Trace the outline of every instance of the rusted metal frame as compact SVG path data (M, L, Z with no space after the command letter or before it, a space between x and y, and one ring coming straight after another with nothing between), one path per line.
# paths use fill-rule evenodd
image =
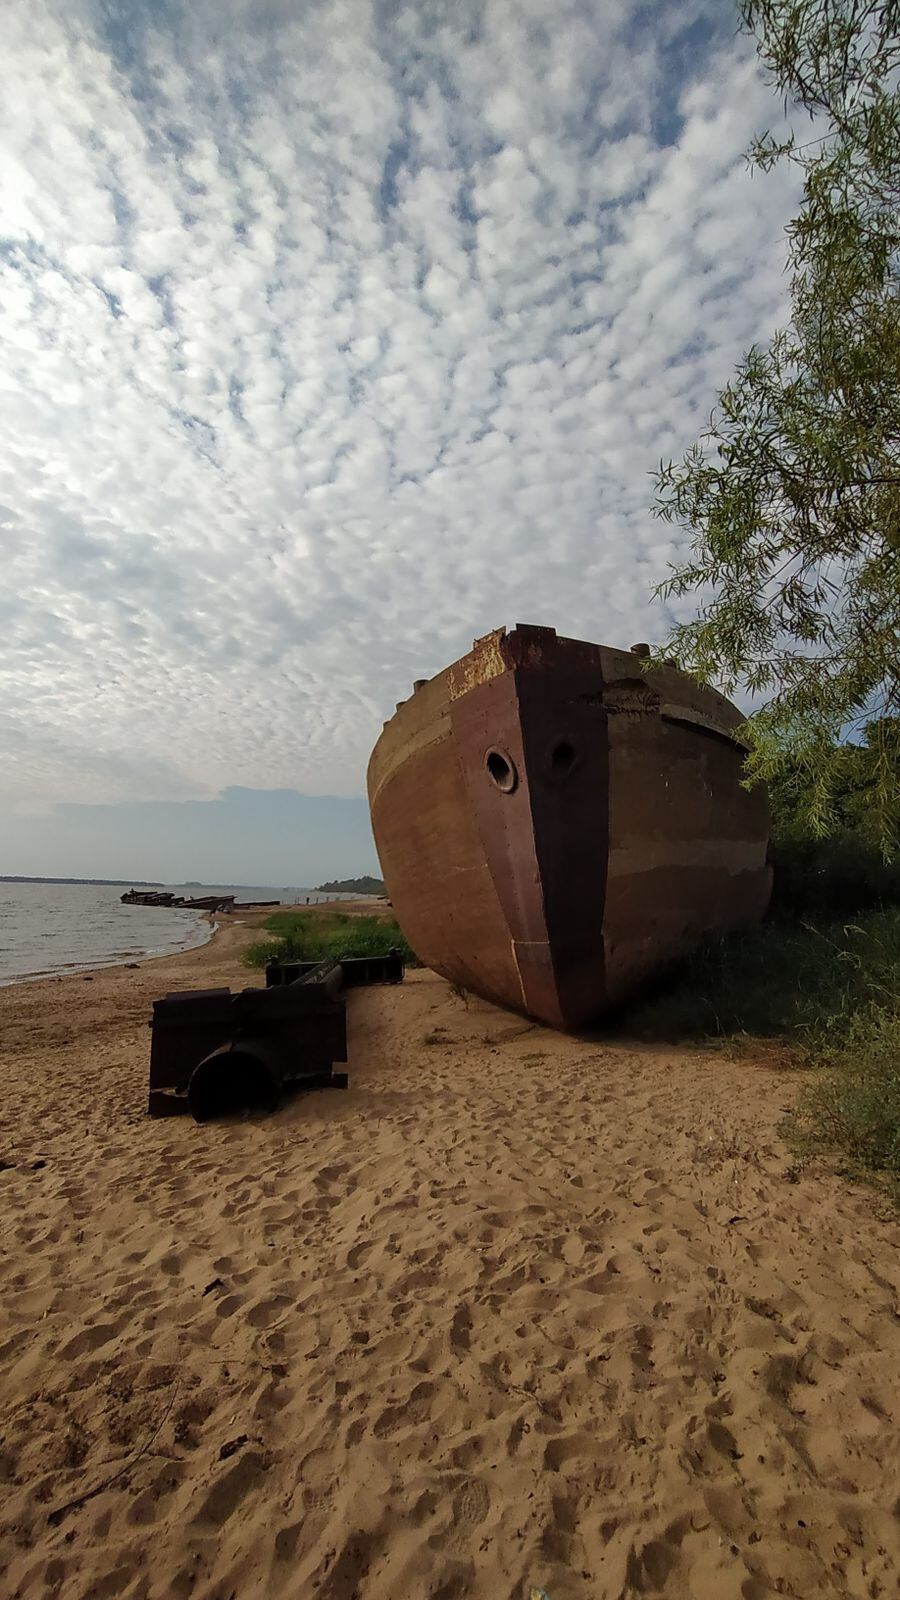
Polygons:
M290 1085L346 1087L347 1073L333 1070L335 1061L347 1061L346 1006L342 990L373 982L401 982L403 975L402 962L397 952L385 957L309 963L270 963L266 973L267 987L233 993L226 989L171 994L153 1003L148 1111L156 1118L195 1109L199 1096L207 1099L214 1090L215 1073L224 1074L240 1060L248 1069L251 1059L259 1064L260 1086L270 1088L269 1098L274 1105L282 1089Z
M341 987L346 990L366 985L400 983L403 978L403 962L400 953L395 950L384 956L348 958L334 964L341 968ZM323 963L274 960L268 963L265 970L267 987L290 985L299 980L306 980Z

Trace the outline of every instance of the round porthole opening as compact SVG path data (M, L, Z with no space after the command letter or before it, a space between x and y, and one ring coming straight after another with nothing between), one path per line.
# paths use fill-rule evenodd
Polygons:
M575 764L577 758L575 749L570 740L564 738L558 741L553 747L550 753L550 766L553 776L557 778L563 778L571 771Z
M517 774L514 764L509 756L504 752L496 748L488 751L485 760L486 769L491 780L501 792L510 793L515 789L517 781Z

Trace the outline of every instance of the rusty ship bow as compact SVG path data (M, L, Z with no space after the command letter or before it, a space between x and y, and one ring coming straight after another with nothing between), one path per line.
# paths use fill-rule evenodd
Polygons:
M771 888L767 856L768 808L765 791L742 786L741 714L724 697L669 667L645 673L635 653L557 636L553 629L521 625L478 639L470 653L431 680L421 681L385 727L369 761L368 788L374 833L387 890L404 932L424 964L479 995L561 1028L576 1028L599 1018L629 997L650 977L708 937L751 925L763 915Z

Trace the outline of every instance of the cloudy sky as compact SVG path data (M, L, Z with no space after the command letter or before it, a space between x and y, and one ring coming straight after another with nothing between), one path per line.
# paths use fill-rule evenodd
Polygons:
M528 620L613 644L663 638L668 618L648 594L678 554L673 532L650 516L652 468L696 437L739 352L785 317L783 226L793 205L787 174L750 175L742 157L751 136L780 115L726 0L164 0L3 0L4 90L0 107L0 821L0 871L191 874L197 841L178 819L207 815L212 834L237 793L240 830L223 830L203 875L292 881L373 864L362 797L367 755L393 703L494 625ZM350 800L360 849L320 832L271 838L273 794ZM265 856L254 841L253 792L268 830ZM146 849L152 807L166 820L158 845Z

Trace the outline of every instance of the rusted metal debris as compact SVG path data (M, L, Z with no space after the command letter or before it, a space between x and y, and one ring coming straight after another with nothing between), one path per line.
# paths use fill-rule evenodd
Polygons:
M403 966L400 954L394 951L386 956L352 958L336 963L342 970L342 989L347 990L371 984L398 983L403 980ZM290 962L274 960L268 963L265 970L267 987L290 985L302 978L308 979L323 963L307 962Z
M120 896L121 903L145 906L158 906L169 907L173 906L176 898L174 892L162 891L140 891L132 888Z
M175 896L174 891L139 891L131 889L120 896L121 903L132 905L169 908L184 908L209 911L229 911L235 908L235 896L231 894L190 897ZM256 908L256 905L275 905L281 902L246 903L242 909Z
M334 1070L334 1062L347 1062L346 1005L343 991L374 983L397 983L404 977L401 957L394 953L384 957L310 963L268 963L265 987L233 992L226 988L170 994L153 1002L148 1112L154 1118L190 1112L198 1122L245 1108L276 1109L284 1092L295 1087L347 1087L348 1073Z

